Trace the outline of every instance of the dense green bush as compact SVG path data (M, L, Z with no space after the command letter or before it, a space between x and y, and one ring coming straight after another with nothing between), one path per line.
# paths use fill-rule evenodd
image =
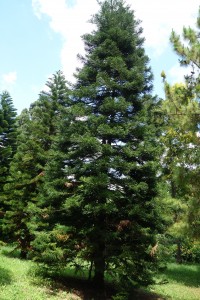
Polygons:
M159 235L158 238L158 246L157 251L155 254L155 258L158 259L158 260L160 264L160 268L164 268L169 262L174 262L176 261L177 251L177 245L176 240L174 240L171 236L165 235ZM180 250L182 262L196 263L200 263L200 241L194 240L186 239L181 241L181 245Z
M188 242L184 243L181 249L182 251L182 257L184 262L200 263L200 242L198 241L194 241L192 242Z

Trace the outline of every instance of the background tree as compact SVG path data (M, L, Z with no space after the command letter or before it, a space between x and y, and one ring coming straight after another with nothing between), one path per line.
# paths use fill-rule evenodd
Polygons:
M16 146L16 115L17 117L16 109L14 108L12 99L10 95L7 91L4 91L0 96L0 159L1 167L0 182L1 190L2 192L2 187L6 180L10 163L13 156L15 152Z
M1 93L0 98L0 167L0 203L0 207L1 215L3 216L5 212L6 208L3 202L4 197L4 193L3 188L7 180L7 177L9 172L9 168L11 161L16 149L16 115L17 117L16 109L14 108L12 99L9 93L6 91Z
M191 27L183 27L183 41L180 36L173 31L171 35L170 40L175 51L180 58L180 62L181 66L191 66L192 70L190 74L186 76L186 83L188 91L192 97L195 97L196 101L196 105L191 113L189 122L193 124L197 124L195 131L196 136L195 146L193 149L193 166L190 173L192 175L188 184L190 187L190 204L194 203L190 207L190 227L193 232L194 236L199 237L200 235L199 218L200 214L199 207L199 183L198 183L200 171L199 170L199 158L200 152L199 141L200 143L199 135L200 113L199 105L200 89L200 29L200 8L199 13L197 18L196 29L192 29Z
M8 237L18 242L22 258L25 258L27 254L27 250L30 246L31 237L29 225L30 219L31 208L30 207L33 202L37 192L36 186L37 186L38 167L39 161L38 163L39 148L34 139L34 134L31 129L31 122L29 110L24 110L18 118L18 124L17 151L11 163L8 181L4 188L6 196L4 203L7 205L7 209L3 222L4 220L3 228Z
M54 147L51 160L45 171L45 196L48 213L47 219L49 232L41 232L38 236L34 245L39 254L37 259L44 260L48 263L62 261L67 262L69 256L73 257L76 264L78 256L81 260L87 260L94 264L94 282L98 288L104 286L104 274L107 269L119 275L119 282L127 286L129 281L133 285L149 283L152 266L152 259L147 250L155 243L154 236L160 226L153 199L156 194L155 153L155 128L151 121L151 112L154 108L155 102L151 95L152 85L152 74L148 65L149 60L144 51L143 45L142 30L129 7L119 0L108 0L100 4L100 11L91 19L97 28L94 32L83 36L86 53L85 57L80 57L83 63L83 68L78 70L76 76L77 82L74 88L74 102L60 126L60 133Z
M191 89L197 93L197 94L199 98L200 88L200 50L199 52L200 44L200 7L197 19L197 24L196 22L197 27L198 28L194 29L190 27L184 27L182 37L183 35L183 41L182 41L180 36L176 33L173 30L170 39L171 42L174 50L180 58L180 62L181 66L191 66L192 70L190 75L186 76L186 82L188 83L188 87L191 91Z
M29 110L24 110L18 120L19 125L17 143L17 151L11 163L9 178L9 183L4 187L7 193L7 197L5 202L8 207L4 221L4 231L12 235L13 239L18 242L22 257L25 258L30 250L30 242L33 240L35 227L36 227L35 220L38 210L38 194L42 185L43 173L45 165L48 161L49 157L48 153L51 147L53 137L56 133L57 120L60 116L61 107L66 105L68 90L66 86L66 82L63 74L59 71L48 81L49 93L42 92L38 100L32 104Z
M167 191L164 197L160 200L165 206L165 211L168 215L168 227L166 234L170 237L170 241L177 244L176 255L177 262L182 262L182 250L183 246L189 238L189 236L191 241L191 230L189 230L190 224L189 220L190 210L193 205L192 194L192 186L191 182L195 171L196 173L199 139L196 133L198 129L198 124L196 114L199 110L199 106L194 93L193 97L185 84L176 84L172 86L164 79L165 97L161 104L161 108L163 119L162 134L160 140L164 148L164 153L162 159L162 174L161 178L162 184L165 183Z

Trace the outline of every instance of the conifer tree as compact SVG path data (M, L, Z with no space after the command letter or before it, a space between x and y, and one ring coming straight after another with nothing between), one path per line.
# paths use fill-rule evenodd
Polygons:
M198 95L199 98L200 94L200 41L200 9L199 7L199 11L196 24L196 29L194 29L190 27L183 27L183 31L182 35L183 39L182 41L181 37L174 31L173 30L170 38L173 48L176 53L180 58L180 62L181 66L191 66L192 68L191 74L186 76L186 80L190 89L193 89L194 94L194 90Z
M39 175L38 168L39 163L38 159L39 151L40 150L34 138L34 134L31 129L31 121L29 112L26 108L18 118L18 124L17 149L10 166L8 181L4 188L6 197L4 202L7 206L7 210L3 222L3 229L5 234L12 240L18 242L22 258L26 258L27 253L32 238L29 225L30 219L30 215L32 213L31 203L33 203L37 193L37 176Z
M188 27L184 27L182 35L183 41L178 34L173 31L172 32L170 39L174 50L180 58L180 62L181 66L190 66L192 69L191 73L185 77L187 86L187 90L191 97L195 97L197 109L194 106L192 113L189 113L193 117L189 119L191 124L196 124L196 127L194 133L196 136L195 148L193 150L193 163L190 174L190 179L187 184L190 184L190 203L193 205L190 205L190 226L194 236L199 238L200 234L199 218L200 214L199 207L199 167L199 145L200 141L199 136L200 112L199 106L200 92L200 7L199 10L195 29Z
M15 108L14 108L12 99L10 95L7 91L4 91L0 96L0 167L0 204L0 209L2 213L2 215L4 214L6 209L4 205L3 204L4 195L3 188L7 180L7 177L9 172L9 168L11 161L16 149L16 116L17 116Z
M14 154L16 146L16 111L13 105L13 102L11 97L8 92L4 91L0 96L0 154L1 172L0 176L1 184L1 188L6 179L6 177L8 173L9 165Z
M177 245L176 258L179 263L182 261L181 253L182 245L190 235L188 223L189 211L192 203L191 198L192 193L191 188L191 180L194 175L195 166L198 154L198 138L196 133L198 124L197 119L194 117L197 112L198 114L199 106L194 94L191 97L191 93L185 84L176 84L172 86L165 79L164 82L165 94L165 98L162 102L161 107L163 118L162 134L160 140L164 148L164 154L162 157L162 182L164 182L168 188L168 192L161 201L165 206L171 220L169 223L169 227L167 230L167 234L171 236L171 240Z
M149 60L145 53L143 46L142 30L134 16L133 11L120 0L106 0L100 4L100 11L91 20L98 27L91 33L83 36L86 53L85 57L79 56L83 63L83 67L76 72L77 82L74 87L73 105L66 113L60 125L60 131L53 148L51 160L47 166L45 173L44 198L46 202L46 220L49 230L39 233L33 245L38 252L38 260L42 260L48 263L69 262L74 258L74 264L77 265L77 257L89 262L94 272L93 280L97 287L104 287L104 275L106 270L119 275L119 280L126 288L129 282L133 285L149 283L152 269L152 260L148 250L155 241L154 235L160 226L153 200L156 194L155 155L155 129L151 119L151 112L154 108L155 100L151 95L152 85L152 74L148 65Z
M48 162L49 154L53 138L56 134L57 121L61 116L62 106L67 105L68 97L68 90L64 76L59 70L47 83L49 91L41 93L38 101L34 102L31 106L29 110L24 110L18 120L19 125L17 143L17 151L10 166L9 182L5 187L7 194L7 198L5 202L8 207L4 222L4 229L8 234L12 234L12 238L17 241L21 250L21 256L25 258L30 250L30 243L34 237L34 232L36 225L35 220L38 210L38 196L43 180L45 164Z

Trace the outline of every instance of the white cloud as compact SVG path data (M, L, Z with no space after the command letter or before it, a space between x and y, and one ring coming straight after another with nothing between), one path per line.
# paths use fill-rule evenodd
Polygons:
M4 74L2 76L3 80L3 84L7 85L11 85L15 83L17 79L17 72L15 71L11 72L8 72L10 73Z
M183 26L194 26L198 12L199 0L194 0L190 1L186 0L153 0L149 1L143 0L127 0L130 6L133 1L134 7L132 6L135 11L136 17L142 20L142 26L144 29L144 35L146 39L146 46L152 48L157 56L163 53L169 42L169 37L172 30L173 29L181 35Z
M74 6L68 5L69 1L61 0L32 0L32 5L35 13L37 17L41 18L42 14L47 14L50 18L50 26L55 32L60 33L63 39L63 46L61 52L61 61L63 70L66 76L67 80L72 80L72 75L79 63L77 59L77 53L83 53L84 51L83 43L80 37L85 33L92 31L92 25L88 21L91 15L95 13L98 9L98 5L96 0L90 0L87 6L87 1L77 0Z
M61 61L64 73L65 73L67 80L72 80L72 74L78 65L77 56L78 53L84 54L83 45L80 36L91 31L93 29L92 24L88 23L88 21L92 15L98 11L98 5L96 0L76 0L73 6L70 0L32 0L32 4L34 12L38 18L42 18L43 14L48 15L50 19L50 26L52 30L60 34L63 39L63 46L61 52ZM126 1L135 12L136 18L142 20L141 26L144 28L144 35L146 39L146 46L151 48L156 56L162 54L167 47L169 42L169 38L172 28L177 32L181 34L183 26L194 26L198 12L199 0L194 0L190 1L186 0L153 0L149 1L145 0L128 0Z
M190 73L190 71L191 71L189 67L182 67L181 69L180 64L176 63L178 64L176 64L168 70L168 74L169 74L171 78L171 82L172 84L179 83L183 82L184 80L184 76Z

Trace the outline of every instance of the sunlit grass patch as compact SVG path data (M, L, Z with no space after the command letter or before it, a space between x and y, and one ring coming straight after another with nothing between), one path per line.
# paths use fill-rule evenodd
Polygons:
M80 269L73 266L55 270L50 270L50 274L30 260L19 260L17 252L13 251L14 247L9 247L1 246L0 251L0 300L47 300L81 300L83 295L86 299L92 299L87 297L95 292L92 287L91 282L88 281L89 269L88 265L85 265L85 268ZM140 300L144 299L191 300L200 300L200 266L196 265L182 264L184 265L169 264L167 269L162 272L155 279L156 283L147 290L153 294L149 294L142 290L136 291ZM108 276L107 280L109 292L110 290L112 281Z
M40 277L36 277L34 272L31 270L34 270L35 266L34 262L26 260L20 260L20 258L12 257L12 247L1 247L0 252L0 300L44 300L48 299L57 300L77 300L81 298L73 294L69 293L69 291L65 289L60 286L54 285L50 280Z
M156 283L150 287L150 290L158 294L164 295L166 299L181 300L200 300L200 265L194 265L184 264L180 265L176 264L169 264L166 270L162 273L156 278Z

